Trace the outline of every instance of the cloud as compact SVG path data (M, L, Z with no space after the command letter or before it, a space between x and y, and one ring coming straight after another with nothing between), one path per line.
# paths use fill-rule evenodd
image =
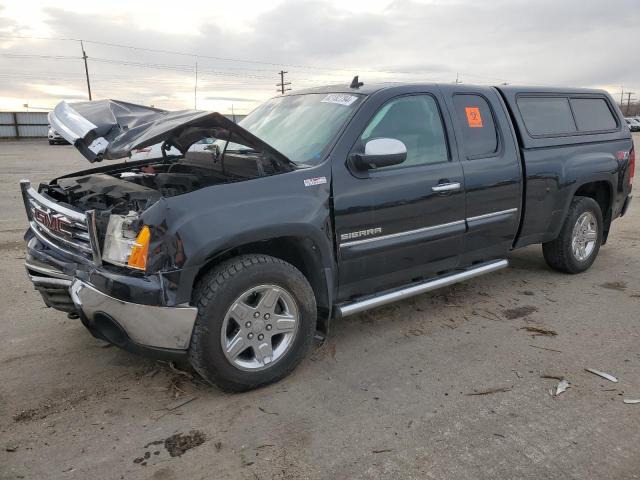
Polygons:
M258 100L254 98L233 97L219 96L205 96L204 99L207 100L218 100L225 101L246 102L255 102Z
M294 89L330 83L347 83L355 73L366 83L378 81L453 81L457 74L464 83L522 83L552 85L603 86L618 90L619 85L640 92L640 64L633 61L640 15L636 0L612 0L605 2L590 0L539 0L532 2L521 0L457 0L448 2L395 0L382 9L347 11L336 1L323 0L287 1L237 21L241 26L220 24L214 8L199 7L199 21L189 33L173 33L170 23L141 22L123 10L96 15L49 7L43 9L48 29L57 37L76 38L165 50L161 53L86 43L94 96L117 98L169 108L188 108L193 106L195 82L195 57L170 54L169 51L198 53L198 106L202 108L227 108L229 101L241 102L248 111L259 101L276 94L277 71L285 69ZM28 86L37 80L78 92L86 91L84 72L78 42L27 41L10 43L2 52L76 57L56 60L9 60L1 57L0 79L2 95L22 97L40 94ZM0 8L0 28L20 29L25 25L8 23ZM259 59L263 64L222 59ZM54 102L56 96L49 93L48 102ZM114 60L131 64L109 63Z

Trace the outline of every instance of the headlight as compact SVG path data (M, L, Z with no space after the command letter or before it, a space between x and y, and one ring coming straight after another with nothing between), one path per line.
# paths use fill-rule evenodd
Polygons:
M111 215L109 219L104 244L102 256L103 260L117 265L124 266L141 270L145 270L151 233L148 226L144 226L137 231L138 218L135 213L131 213L125 216L119 215Z

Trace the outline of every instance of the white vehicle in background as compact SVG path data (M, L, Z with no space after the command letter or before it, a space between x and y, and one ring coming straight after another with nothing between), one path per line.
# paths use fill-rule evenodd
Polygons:
M135 149L131 152L131 156L127 161L133 161L153 159L158 159L163 157L161 148L162 144L160 143L147 147ZM205 138L195 143L189 148L188 152L205 152L213 148L214 140L213 138ZM177 157L181 156L179 151L176 148L172 147L166 152L169 157L173 156Z
M60 144L68 144L69 142L64 138L55 130L50 126L49 125L48 134L48 141L49 145L52 145L57 143Z
M640 122L637 118L625 117L625 120L631 132L639 132L640 130Z

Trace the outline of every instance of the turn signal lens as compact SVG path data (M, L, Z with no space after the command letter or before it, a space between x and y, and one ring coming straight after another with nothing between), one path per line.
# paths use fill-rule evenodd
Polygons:
M137 236L130 253L127 264L129 267L145 271L151 234L150 230L148 226L144 226Z

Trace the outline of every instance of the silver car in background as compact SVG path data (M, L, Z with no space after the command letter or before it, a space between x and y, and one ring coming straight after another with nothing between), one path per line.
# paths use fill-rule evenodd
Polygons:
M639 132L640 130L640 122L637 118L625 117L625 120L630 131L633 132Z
M49 125L48 134L48 139L49 145L60 144L68 144L69 142L65 139L55 130L50 126Z

